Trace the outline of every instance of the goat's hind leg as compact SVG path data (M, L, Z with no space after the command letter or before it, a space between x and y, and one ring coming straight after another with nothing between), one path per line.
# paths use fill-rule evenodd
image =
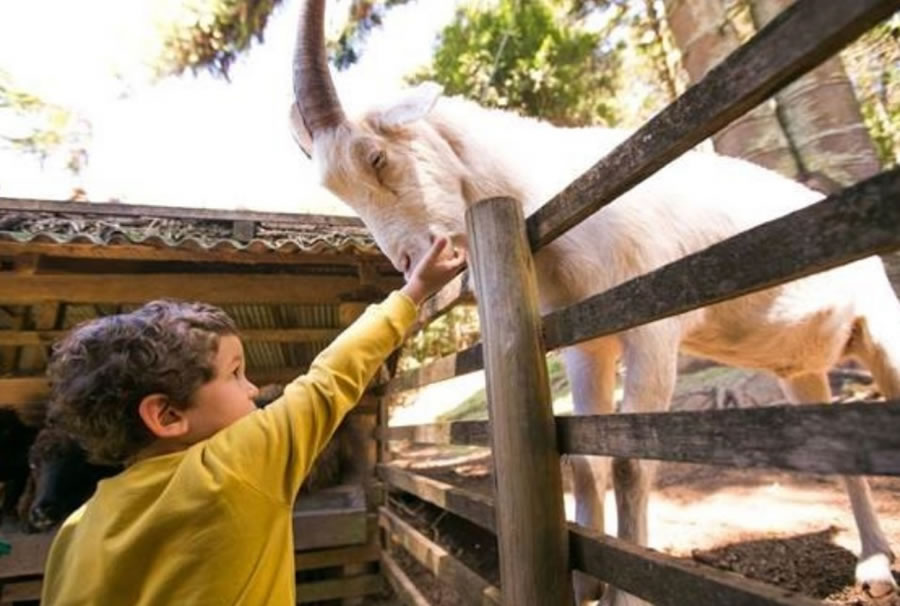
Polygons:
M874 597L887 596L897 591L890 567L893 555L876 516L868 483L863 476L843 476L861 541L861 551L856 570L856 580L864 590ZM827 375L812 373L780 380L781 387L790 401L796 403L818 403L829 402L831 398Z
M900 401L900 305L886 283L881 304L864 316L857 319L847 353L859 359L871 372L880 390L887 400ZM875 597L890 592L900 594L890 569L890 563L894 561L894 556L873 512L868 485L864 478L848 478L848 491L851 482L859 486L854 489L859 503L854 499L854 491L849 491L861 537L861 553L856 572L857 581Z

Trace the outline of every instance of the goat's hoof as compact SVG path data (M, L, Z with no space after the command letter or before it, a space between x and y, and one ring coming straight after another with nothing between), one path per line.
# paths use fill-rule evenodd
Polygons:
M879 606L900 606L900 592L891 570L891 562L893 558L891 554L875 554L859 561L856 568L856 577L860 587L866 595L875 604Z

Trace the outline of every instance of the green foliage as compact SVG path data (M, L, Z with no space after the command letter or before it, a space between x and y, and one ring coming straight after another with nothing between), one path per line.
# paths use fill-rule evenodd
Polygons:
M468 96L485 106L517 110L525 115L541 117L559 125L569 126L616 122L617 117L612 100L619 84L619 64L614 49L603 47L600 33L588 31L570 20L560 3L543 0L520 2L516 0L500 0L496 5L485 9L476 4L460 9L453 23L444 29L431 66L410 78L414 82L433 80L443 85L447 94Z
M370 32L376 28L381 26L385 15L390 8L399 5L406 4L410 0L353 0L350 7L350 15L342 31L336 40L328 43L330 54L334 63L338 69L345 69L356 63L362 54Z
M219 75L227 78L230 67L239 54L249 48L254 39L262 41L264 29L270 15L280 0L186 0L177 5L177 14L167 16L159 26L162 43L160 53L154 62L158 76L177 75L189 69L194 71L205 67L214 75Z
M883 166L888 168L900 165L900 13L876 26L843 52L841 56L854 87L865 123L874 142Z
M480 335L477 308L473 305L458 305L430 324L423 330L418 333L405 344L399 370L403 371L412 369L429 363L439 358L468 347L478 342Z
M87 163L88 157L86 147L91 136L90 122L68 109L48 102L16 85L9 74L0 69L0 146L33 156L42 162L53 156L63 158L69 171L75 174L81 172Z

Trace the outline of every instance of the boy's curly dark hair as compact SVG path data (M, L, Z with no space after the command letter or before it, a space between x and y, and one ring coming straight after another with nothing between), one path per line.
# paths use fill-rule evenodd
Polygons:
M49 418L73 436L87 452L91 461L104 464L123 464L155 439L138 415L138 405L145 396L156 393L166 394L176 406L187 407L194 391L214 377L213 361L218 349L220 336L238 334L234 322L222 309L211 305L158 299L133 312L104 317L81 324L55 345L48 370L51 387Z

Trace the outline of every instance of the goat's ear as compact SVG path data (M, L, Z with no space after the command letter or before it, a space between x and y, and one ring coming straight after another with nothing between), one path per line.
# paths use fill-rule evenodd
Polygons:
M397 101L389 105L379 113L378 120L382 126L390 127L409 123L425 117L431 110L442 93L442 87L435 82L425 82L409 90Z
M291 103L289 117L291 133L295 141L307 157L311 159L312 149L312 137L305 125L296 103Z

